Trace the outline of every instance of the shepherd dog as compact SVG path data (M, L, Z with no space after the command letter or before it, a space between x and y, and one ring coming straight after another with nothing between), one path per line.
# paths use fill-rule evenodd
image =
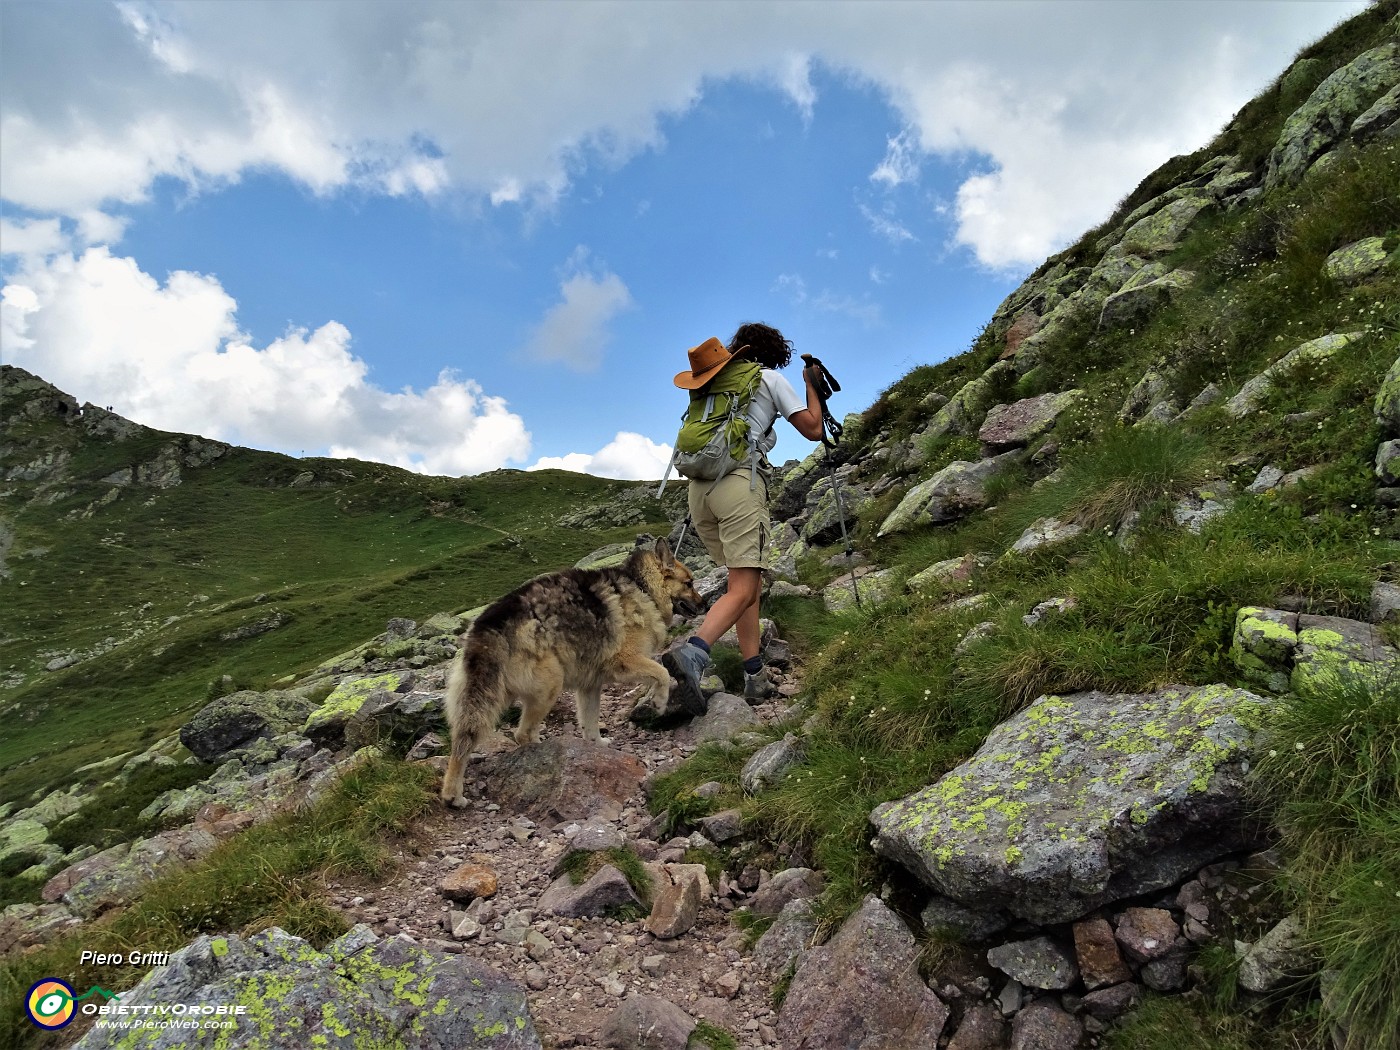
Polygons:
M584 740L606 742L598 730L601 689L606 683L648 683L648 695L663 702L670 685L670 674L652 655L664 649L669 621L675 612L693 616L704 605L690 571L676 559L665 539L650 547L639 544L623 565L588 570L572 569L540 576L495 601L476 618L450 671L444 703L452 750L440 793L444 802L460 808L468 804L463 794L465 768L472 753L495 732L500 716L517 700L522 709L514 737L518 746L539 742L541 724L563 691L575 691L577 720Z

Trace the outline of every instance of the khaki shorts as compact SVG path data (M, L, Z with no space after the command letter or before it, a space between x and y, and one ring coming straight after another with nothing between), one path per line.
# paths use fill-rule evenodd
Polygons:
M751 471L746 468L730 474L716 482L690 482L688 496L689 510L693 526L713 560L729 568L767 568L771 529L767 506L767 483L761 472L751 490Z

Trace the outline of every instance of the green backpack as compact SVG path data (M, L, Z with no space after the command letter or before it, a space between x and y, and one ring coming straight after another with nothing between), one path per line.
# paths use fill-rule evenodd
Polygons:
M672 468L691 480L716 481L747 462L756 475L758 456L756 445L759 435L751 434L748 416L749 405L761 382L762 368L756 361L738 360L728 364L704 386L692 392L675 444L672 458L657 493L659 497Z

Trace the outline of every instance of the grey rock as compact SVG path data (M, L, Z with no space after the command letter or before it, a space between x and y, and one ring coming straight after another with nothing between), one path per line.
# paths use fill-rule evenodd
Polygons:
M761 719L743 698L723 691L710 696L708 713L675 730L675 742L684 745L697 745L710 741L728 741L742 733L761 725Z
M1378 447L1375 459L1375 473L1382 485L1393 486L1400 483L1400 438L1383 442Z
M996 1006L985 1003L978 1003L969 1008L965 1013L947 1050L1004 1050L1008 1045L1009 1033L1007 1025Z
M994 400L994 392L1016 375L1017 366L1003 360L993 365L982 375L970 381L957 391L949 401L940 408L920 435L919 441L949 434L973 434Z
M1393 437L1400 436L1400 357L1397 357L1383 379L1374 403L1374 412L1376 420L1385 435Z
M375 690L345 724L345 743L354 748L378 745L407 749L429 732L448 735L441 692L415 691L406 694Z
M600 820L587 820L580 824L577 831L568 838L570 850L581 852L597 852L624 847L627 837L617 828L611 824Z
M1382 624L1395 617L1400 611L1400 587L1390 583L1379 581L1373 585L1370 601L1370 618L1373 623Z
M1057 517L1039 519L1030 525L1010 548L1008 553L1017 554L1027 554L1045 547L1060 544L1076 538L1084 532L1083 527L1073 522L1061 522Z
M752 913L762 916L774 916L780 914L793 900L813 898L821 894L825 887L824 878L819 872L806 868L790 868L778 873L756 892L750 903Z
M789 902L755 945L752 958L755 968L772 977L781 976L811 948L819 926L813 914L812 905L809 899L798 899Z
M607 864L582 885L575 886L567 875L554 881L541 897L538 906L542 913L573 918L603 916L616 909L627 907L642 909L642 903L621 871Z
M1029 940L1010 942L991 949L986 954L987 962L1023 985L1044 990L1066 990L1078 980L1079 972L1073 956L1047 937L1041 936Z
M894 569L871 569L865 570L859 569L832 580L822 591L823 603L827 611L835 613L846 612L859 608L870 609L884 604L895 596L898 577ZM857 590L860 595L857 603Z
M1114 1020L1138 1005L1141 997L1137 987L1129 981L1090 992L1083 997L1084 1008L1090 1016L1102 1020Z
M1275 926L1245 951L1240 961L1238 976L1240 986L1251 992L1262 993L1271 992L1289 983L1312 975L1317 969L1317 962L1306 946L1301 923L1295 916L1289 916Z
M1232 662L1248 681L1278 694L1288 690L1298 639L1298 614L1284 611L1247 606L1238 611L1229 655Z
M202 761L215 762L235 749L246 747L256 739L267 738L300 729L313 709L313 704L295 692L272 691L268 692L240 691L211 701L180 729L180 740L188 750Z
M953 653L955 657L962 656L978 642L990 637L996 633L998 626L994 621L985 621L975 625L962 637L954 648Z
M782 739L771 743L758 750L746 763L740 775L741 786L746 794L757 794L777 783L791 767L802 759L805 747L798 736L788 732Z
M1191 494L1176 503L1172 508L1172 516L1177 525L1184 527L1198 535L1209 522L1227 513L1230 507L1230 501L1217 499Z
M1205 864L1254 842L1247 819L1242 777L1256 742L1252 726L1266 700L1254 694L1224 686L1172 687L1145 694L1086 693L1042 698L995 729L973 757L921 792L874 809L875 851L903 865L934 890L971 908L998 907L1038 923L1069 922L1106 903L1166 887Z
M602 1044L615 1050L686 1050L690 1036L697 1026L697 1021L679 1007L663 999L653 997L633 995L605 1022L599 1034Z
M1315 367L1322 364L1344 348L1366 337L1366 331L1354 331L1343 333L1332 333L1300 344L1262 372L1245 383L1238 392L1224 404L1225 412L1235 418L1239 418L1258 409L1280 378L1303 366Z
M1389 681L1400 669L1400 651L1385 642L1379 630L1372 624L1345 618L1302 614L1298 619L1298 639L1290 681L1292 691L1310 696L1334 686L1337 679L1361 681L1375 685Z
M1050 1000L1042 999L1032 1003L1015 1016L1012 1026L1011 1050L1076 1050L1083 1035L1083 1029L1079 1021Z
M1120 328L1143 320L1162 307L1177 298L1195 283L1195 272L1180 269L1158 275L1155 271L1145 268L1126 282L1120 290L1107 297L1102 308L1099 325L1104 328Z
M908 530L917 526L955 521L987 505L986 485L995 476L1021 460L1022 452L1013 450L978 462L956 461L947 465L930 478L911 489L892 513L882 523L878 535L882 537Z
M946 897L934 894L921 911L920 919L927 930L953 936L961 941L974 943L986 940L1005 929L1012 919L1005 912L995 908L976 910L968 908Z
M1137 221L1126 231L1120 246L1125 253L1146 257L1165 254L1176 246L1199 214L1212 206L1214 202L1208 197L1188 196L1170 203L1156 212Z
M1256 477L1246 489L1249 494L1260 494L1275 489L1284 476L1285 471L1270 465L1262 468Z
M46 900L63 902L77 915L90 918L112 907L128 903L136 897L144 886L163 875L206 856L217 844L217 839L210 833L194 826L162 833L130 844L123 844L104 851L55 876L45 886L43 893Z
M1036 627L1052 614L1060 614L1075 609L1078 603L1072 596L1055 598L1038 603L1029 614L1022 617L1022 622L1029 627Z
M201 937L173 955L167 965L155 968L133 989L121 993L123 1007L160 1006L175 1003L253 1003L257 1021L219 1032L220 1045L240 1050L262 1047L320 1046L345 1050L371 1042L377 1045L411 1045L427 1050L453 1050L464 1045L489 1050L538 1050L539 1046L523 988L491 969L462 955L439 953L399 938L380 940L365 926L358 926L322 951L276 927L246 939L236 936ZM191 1041L190 1031L173 1028L144 1032L142 1045L162 1050L183 1050ZM87 1050L111 1045L111 1032L93 1028L76 1045Z
M1386 250L1384 237L1370 237L1347 245L1331 253L1324 264L1324 271L1330 279L1344 285L1353 285L1363 283L1386 268L1390 259L1390 253Z
M961 557L947 559L937 562L909 578L907 584L911 591L924 591L940 587L950 589L970 585L973 575L978 567L976 555L968 554Z
M1058 393L1049 393L994 407L988 412L977 436L987 454L995 454L1026 446L1050 430L1059 416L1084 396L1083 391L1075 389Z
M1383 95L1353 122L1350 131L1351 138L1359 145L1363 145L1372 140L1384 137L1388 129L1393 129L1400 118L1400 85L1396 85Z
M701 830L712 841L717 844L723 844L739 837L742 832L742 812L738 809L729 809L701 818L700 823Z
M1167 957L1183 947L1181 932L1170 912L1164 909L1133 907L1125 910L1118 921L1114 936L1127 956L1135 962L1142 964Z
M812 949L801 961L791 983L778 1020L778 1037L785 1050L831 1050L880 1047L884 1050L921 1050L936 1043L948 1018L948 1009L917 975L917 948L912 934L897 917L875 897L868 897L861 909L846 922L828 944Z

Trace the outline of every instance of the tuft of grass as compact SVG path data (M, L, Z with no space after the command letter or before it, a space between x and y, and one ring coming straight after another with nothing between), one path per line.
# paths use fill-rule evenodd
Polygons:
M686 1045L687 1050L737 1050L738 1043L734 1036L726 1030L707 1021L700 1020L691 1034Z
M1400 1026L1400 676L1337 672L1274 704L1268 728L1270 748L1254 772L1253 787L1261 800L1274 806L1289 858L1288 877L1299 897L1307 933L1336 979L1327 996L1336 1017L1346 1022L1349 1047L1390 1045Z

